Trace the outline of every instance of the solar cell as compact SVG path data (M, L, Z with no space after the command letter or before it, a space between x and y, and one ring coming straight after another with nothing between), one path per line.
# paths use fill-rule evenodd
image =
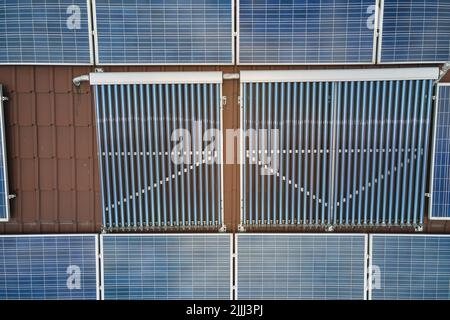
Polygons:
M103 291L104 300L110 299L187 300L226 300L231 299L231 256L232 252L231 243L232 236L228 234L136 234L132 235L126 234L115 235L109 234L101 236Z
M437 103L435 115L435 121L434 134L432 179L431 201L430 218L443 220L450 219L450 133L450 84L443 83L438 85L437 97Z
M278 0L270 1L256 0L239 0L239 33L239 64L367 64L375 62L375 28L378 11L375 0L324 0L320 1L306 0L282 1Z
M97 235L22 235L18 236L2 235L0 239L0 300L67 300L98 299L98 270L97 249L98 239Z
M446 235L370 235L370 260L372 280L369 286L370 290L369 297L375 300L446 300L450 299L450 236Z
M95 0L95 10L97 54L97 64L233 64L233 1L227 0L183 1L173 0L133 1L115 0Z
M6 149L5 130L4 108L3 93L3 88L0 84L0 222L8 221L10 215L9 200L8 173L7 166L7 158Z
M0 0L0 40L0 64L76 64L85 65L93 63L92 48L90 32L90 6L88 0L58 0L54 1L44 0Z
M378 59L380 63L410 63L433 62L443 62L450 61L450 0L412 0L408 1L398 0L384 0L382 3L381 32Z
M355 234L267 234L236 234L236 251L237 255L235 269L237 285L237 299L257 300L312 299L366 299L366 266L367 236Z

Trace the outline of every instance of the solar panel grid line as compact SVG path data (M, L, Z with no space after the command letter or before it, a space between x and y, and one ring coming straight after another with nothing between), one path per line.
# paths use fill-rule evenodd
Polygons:
M21 0L17 0L17 7L22 9L17 11L18 23L18 34L12 33L8 38L8 32L3 32L7 35L5 39L10 38L14 40L5 40L6 56L0 55L0 65L92 65L94 62L94 45L91 33L92 28L91 23L92 14L90 6L90 0L83 1L79 0L70 1L58 0L58 3L39 3L29 4L28 8L25 3L18 4ZM36 30L35 21L26 36L33 37L32 46L22 46L23 42L20 37L21 29L25 28L28 29L26 22L20 21L22 15L26 15L30 9L31 18L30 21L34 19L33 12L39 6L44 6L44 10L50 10L53 6L57 7L51 13L56 15L59 12L58 20L60 23L59 27L63 28L63 25L71 23L69 20L77 17L71 15L75 11L69 11L71 5L76 5L80 9L81 17L86 9L86 18L81 18L81 29L87 28L86 34L74 36L73 51L77 52L73 58L64 58L64 52L68 53L64 46L64 37L59 33L47 31L40 36L46 35L46 40L42 40L38 47L35 42ZM61 48L45 46L44 41L50 41L49 36L56 37L53 41L57 40ZM6 14L12 14L10 10L14 5L10 3L7 5L5 0L4 8L5 18L5 30L8 25L6 18ZM60 61L56 61L49 57L58 50L63 50L61 57L57 57ZM55 23L47 14L41 23L45 22L45 27L49 29L49 22ZM21 59L10 60L9 49L16 51L12 55L20 55ZM42 59L32 55L39 53L47 53L47 59ZM9 45L8 41L20 42L17 48L15 44ZM24 51L34 50L26 53L27 59L24 58ZM10 24L11 28L14 26L14 19ZM36 19L41 19L40 11ZM64 2L67 6L67 9L62 7ZM60 12L55 10L57 9L63 10ZM86 48L82 47L86 44ZM87 43L80 43L82 41Z
M61 300L100 299L99 284L98 234L58 234L44 235L40 234L30 235L20 234L22 235L0 235L0 248L3 260L0 264L0 299L25 300ZM14 258L12 262L7 263L8 258ZM69 288L69 281L74 286ZM69 241L73 241L74 248ZM1 277L2 272L5 277ZM29 262L29 268L26 267Z
M3 100L3 87L4 86L0 85L0 145L1 143L0 150L1 163L0 166L0 199L1 197L0 206L0 222L5 222L9 221L10 216L9 193L8 173L7 164L7 154L5 132L5 121L4 114L5 100Z
M234 0L205 1L202 5L192 2L189 7L184 3L172 1L149 3L139 3L135 0L136 4L126 3L122 0L92 0L95 13L94 24L94 40L96 44L96 65L187 65L234 65L235 61L234 26ZM121 33L110 27L108 21L121 14L123 15L119 22L124 24ZM108 40L108 36L115 37L122 37L122 43L127 43L128 47L114 48L119 41L112 38ZM135 43L131 42L131 35L126 36L126 31L135 32L137 39ZM136 26L128 30L125 26L127 24L136 24ZM140 32L141 27L150 28L149 32ZM176 18L171 18L172 10L177 10ZM181 22L190 24L185 28L180 27ZM113 53L121 50L125 53L119 56ZM153 27L153 20L162 20ZM207 12L213 13L215 17L208 17ZM109 55L108 59L102 55L102 51ZM134 16L125 16L133 13L129 10L134 10ZM141 15L149 15L142 21ZM173 46L179 46L174 52ZM146 25L149 20L151 22L150 26ZM194 48L195 43L200 49ZM172 30L176 24L176 30ZM199 25L203 20L203 25ZM104 33L109 31L109 35ZM148 39L144 41L140 38ZM187 45L187 49L182 46ZM137 46L136 50L132 49Z
M369 263L372 270L369 296L370 300L386 299L393 300L450 300L450 253L449 249L450 236L437 234L370 234L370 250Z
M445 0L437 0L431 1L415 0L406 2L397 0L381 0L382 9L380 15L382 21L380 31L377 60L378 64L406 64L429 63L447 63L450 59L450 42L448 41L450 24L450 3ZM409 16L405 15L409 12ZM385 55L382 54L386 51Z
M315 62L308 58L303 61L294 59L295 54L308 54L304 47L294 52L295 41L291 41L289 61L282 61L286 58L286 54L282 52L285 48L289 53L289 49L284 47L280 44L283 40L282 31L282 22L287 23L286 13L282 15L283 8L288 12L292 13L291 20L291 28L299 28L298 24L303 21L306 26L308 23L314 23L314 19L310 22L301 15L294 20L294 14L299 14L298 10L303 10L302 4L294 2L292 5L286 3L282 4L278 3L265 4L250 2L248 3L244 0L239 0L237 6L237 27L238 31L237 46L237 65L310 65L333 64L363 65L374 64L376 60L377 27L375 27L364 36L372 38L369 40L365 39L365 46L370 45L371 48L364 48L366 56L362 57L361 48L352 48L355 50L360 50L355 61L348 60L347 53L339 61L327 60L321 60L320 55L331 55L335 52L342 55L346 48L339 51L335 45L336 37L331 37L332 48L328 48L317 55ZM317 19L321 19L321 14L326 15L326 10L333 10L334 17L336 17L336 10L340 8L342 14L347 14L346 19L346 23L359 23L359 33L365 27L369 28L369 21L372 13L375 26L377 22L379 13L378 0L364 2L351 4L351 1L344 4L339 5L333 2L324 4L315 2L305 4L306 14L308 13L307 6L312 6L311 14L320 14ZM260 50L264 55L265 61L255 57L253 52L251 61L247 58L243 59L243 54L249 46L253 47L257 32L263 32L264 35L259 37L264 43ZM277 39L274 44L278 43L276 47L279 52L270 54L268 52L268 29L267 24L273 24L274 28L278 27L278 32L277 36L272 29L272 37ZM266 23L264 25L264 32L260 30L255 31L257 22L260 17L256 16L256 10L263 10ZM325 30L322 34L320 30L313 39L306 38L304 42L312 41L313 42L318 41L320 46L321 36L331 33ZM360 12L360 18L351 20L352 7L356 7ZM305 36L301 33L291 32L291 39ZM333 19L333 29L344 25L343 21L337 25ZM252 26L251 32L242 26L250 23ZM338 38L348 34L348 24L346 31L340 35L335 33ZM273 16L269 23L268 15L275 15L278 9L278 16ZM301 30L307 30L307 27L303 25ZM248 17L242 18L244 11ZM323 22L318 22L319 27L324 24ZM371 11L371 6L375 7L373 13ZM246 37L250 37L252 39L241 40ZM246 10L251 11L251 19L249 14ZM280 22L275 27L275 21ZM363 42L360 38L359 45ZM347 36L345 42L349 41ZM358 27L353 26L355 30ZM289 34L283 37L289 37ZM279 58L282 54L283 58Z
M432 160L430 182L430 199L428 208L430 220L450 220L450 207L449 202L450 189L448 173L450 166L450 159L448 155L448 122L450 102L450 83L438 83L436 91L435 108L433 121ZM438 140L440 144L437 146Z

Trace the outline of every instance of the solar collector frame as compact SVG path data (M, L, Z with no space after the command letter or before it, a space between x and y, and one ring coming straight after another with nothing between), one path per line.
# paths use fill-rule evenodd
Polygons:
M96 91L98 145L101 152L99 159L103 209L103 226L110 231L151 230L158 228L220 228L224 227L223 212L223 135L220 130L219 141L215 140L214 154L208 153L204 148L204 128L218 130L214 125L223 127L222 104L222 72L143 72L141 73L91 73L90 80ZM195 163L172 164L171 157L170 129L192 129L191 135L192 141L189 159ZM198 146L195 136L198 129L202 130L197 133L203 142ZM203 121L200 128L194 126L194 121ZM137 142L131 141L133 136L137 137ZM203 181L205 185L205 198L203 194ZM157 159L151 159L151 151ZM125 173L116 176L114 172ZM123 143L115 142L123 138ZM183 179L187 172L187 182ZM202 159L196 158L199 152ZM169 190L165 190L167 181ZM206 158L214 163L207 163ZM172 187L176 190L173 196ZM184 114L184 120L179 114Z
M30 242L29 249L37 244L30 241L33 239L49 239L54 238L57 246L57 240L63 238L86 238L92 237L94 240L93 255L95 267L95 283L90 283L91 286L95 287L95 299L100 300L100 281L98 252L99 246L98 234L32 234L28 235L24 234L18 235L0 235L0 239L16 238L17 240L29 238ZM47 300L73 299L78 300L82 298L79 294L70 295L63 293L63 296L58 296L58 294L51 296L53 293L48 292L45 287L42 290L43 296L25 298L25 300ZM18 273L13 276L21 277L22 283L30 283L30 290L33 291L33 285L32 281L36 281L35 285L38 287L41 285L39 279L32 279L26 280L26 275ZM49 276L53 278L53 274L46 273L38 271L34 276L32 272L31 277L37 277L41 276L44 277L44 286L45 286L45 278ZM25 291L22 295L35 295L35 293ZM45 265L46 256L42 255L42 264ZM34 260L29 262L40 265L41 261L36 261ZM15 300L20 299L20 293L18 293L19 297L8 297ZM86 265L90 263L88 261L84 261L85 257L80 257ZM55 261L50 261L50 263L58 264L59 260ZM63 255L62 259L64 259L64 253L58 252L54 253ZM58 278L61 276L58 271L55 277ZM19 261L19 252L15 260ZM69 247L69 254L78 255L71 252ZM68 274L64 274L64 278L67 278ZM84 246L79 249L85 250ZM59 290L59 286L57 283L57 290ZM23 288L17 287L19 291ZM82 279L82 284L86 284ZM28 288L24 288L23 290L28 290ZM45 249L45 245L41 248ZM30 259L33 254L31 252ZM5 254L2 258L6 258ZM7 277L5 277L5 281L7 281ZM81 276L84 276L83 271ZM93 297L88 298L93 300ZM66 284L65 280L63 284Z
M441 155L447 154L447 164L439 164L443 171L448 173L450 169L450 163L448 163L449 157L447 149L447 152L436 146L438 138L438 132L442 134L444 123L441 127L439 124L441 120L444 121L450 116L448 114L450 106L450 83L437 83L434 116L433 122L432 155L430 181L430 193L431 197L428 208L429 212L429 220L450 220L450 207L448 204L444 204L437 202L433 193L439 192L442 199L445 198L445 193L449 199L450 195L450 190L441 190L437 191L435 186L436 180L443 180L448 177L445 176L441 177L437 175L442 173L435 170L437 165L436 161L437 153ZM437 215L433 217L433 210L439 209L434 206L443 206L443 205L447 207L447 213ZM439 139L442 144L446 139L448 144L450 144L448 137L448 133ZM446 105L440 106L440 95L441 93L445 94L445 101L441 102ZM445 108L447 115L442 115L442 118L439 118L440 112L440 108Z
M353 162L356 161L356 165L362 161L362 156L353 156L349 160L347 155L342 161L341 153L338 154L336 150L339 147L344 149L351 148L349 149L355 148L359 150L359 145L357 147L353 147L354 141L351 147L347 147L348 143L344 135L344 138L340 138L339 132L350 130L350 132L356 131L356 135L358 131L354 129L352 125L347 125L342 128L336 129L337 125L332 125L329 129L327 134L327 130L319 129L319 131L324 131L325 136L329 137L328 142L328 146L325 148L330 148L331 150L328 157L329 159L325 161L328 167L326 175L322 177L322 181L319 177L321 170L317 175L317 177L324 187L327 183L330 185L326 187L325 186L325 190L314 189L310 189L313 190L326 195L328 194L329 201L326 202L325 203L325 207L328 202L328 207L318 211L314 209L315 215L315 219L313 214L309 208L309 216L314 218L309 218L303 215L303 219L297 217L297 214L294 214L293 208L290 214L283 211L282 207L285 203L280 204L278 210L280 210L280 218L276 220L271 220L266 222L264 219L258 220L258 217L264 217L264 214L260 214L258 211L258 204L254 205L255 209L255 213L249 212L247 215L247 207L250 207L250 212L252 209L252 192L255 196L255 201L259 201L258 198L258 186L261 185L262 192L264 192L264 185L266 184L270 185L266 188L269 189L271 182L264 182L260 184L258 180L262 181L265 180L280 180L280 188L290 188L294 191L294 186L300 191L300 183L294 179L292 179L292 183L286 175L286 177L282 176L282 173L279 173L279 178L273 174L273 179L271 176L256 178L255 187L254 188L248 183L251 183L251 177L247 178L246 179L247 171L251 172L254 170L251 166L247 166L247 162L246 158L248 157L247 152L251 152L251 150L248 150L247 143L244 144L244 137L242 133L240 138L241 140L241 148L240 153L241 157L241 177L240 181L241 187L241 226L245 228L246 226L250 227L267 226L265 225L278 226L320 226L324 227L333 226L389 226L404 225L414 227L420 226L423 222L423 214L417 214L423 211L424 205L425 189L424 182L426 178L426 172L428 153L428 144L427 133L429 129L431 121L430 119L432 106L433 84L433 80L437 79L439 73L438 68L403 68L401 69L377 69L363 70L359 69L338 70L334 70L294 71L245 71L241 72L241 93L243 97L241 100L241 129L245 130L247 129L243 121L248 119L244 115L244 110L249 109L255 108L252 104L256 106L256 110L260 110L264 109L264 88L266 88L266 92L265 96L268 97L268 101L271 101L270 91L268 94L267 91L267 84L269 84L269 92L270 90L270 83L272 83L272 90L274 85L275 84L286 84L281 86L288 97L289 95L289 89L293 84L297 86L299 82L301 85L300 89L306 86L308 92L310 92L310 96L313 96L316 91L312 92L312 87L316 88L315 84L321 82L326 81L329 92L333 85L337 90L334 99L331 94L331 100L337 100L334 102L334 106L330 106L331 109L334 108L337 115L336 116L332 115L330 118L335 118L340 121L339 123L345 124L346 122L345 117L341 119L342 116L338 114L344 112L340 109L344 109L348 111L349 105L351 111L354 107L357 115L360 107L359 101L363 98L366 102L360 106L364 106L369 110L372 110L376 104L376 109L380 103L380 110L385 110L384 113L380 111L373 111L376 116L375 120L379 119L381 124L382 124L381 129L385 128L384 129L384 133L382 132L386 137L386 142L384 140L380 140L380 142L377 142L376 137L380 134L377 134L377 127L380 126L377 121L375 126L369 130L368 137L372 137L368 143L374 143L374 146L370 146L370 150L375 149L380 149L378 153L379 153L381 158L369 155L367 156L365 161L368 163L376 162L374 163L385 163L384 167L379 169L382 171L380 175L381 179L377 178L371 170L367 171L367 165L359 165L363 171L360 173L356 173L350 174L353 176L357 174L353 179L356 184L359 177L366 176L372 176L371 180L367 182L365 178L363 182L359 181L363 191L365 184L369 183L368 186L373 185L372 189L378 189L377 193L372 193L367 196L373 197L380 193L380 187L385 188L381 190L391 189L395 187L399 190L395 193L401 192L401 196L395 195L395 202L394 204L391 199L394 195L390 196L385 192L384 195L384 199L382 203L384 209L387 204L391 210L389 212L389 216L385 216L385 210L379 210L374 213L372 209L369 208L371 213L370 218L364 214L364 217L361 216L361 210L358 211L358 216L356 216L354 210L355 206L359 206L363 205L367 210L367 204L368 200L366 200L362 203L354 197L356 199L352 202L358 201L356 203L351 205L350 209L353 215L349 216L348 215L349 206L346 206L344 213L344 218L342 218L342 211L339 205L340 200L337 199L338 202L334 201L335 198L329 198L337 196L337 192L342 193L343 188L340 184L336 185L335 181L339 180L338 176L342 176L343 165L346 167L351 165L354 166ZM414 183L409 183L409 188L405 186L399 188L398 181L400 179L405 179L405 177L410 181L422 181L421 187L415 186L413 191L411 188ZM386 125L388 128L393 127L391 130L395 130L396 133L399 129L397 128L400 127L399 137L395 141L395 137L393 142L389 141L390 137L393 134L386 133ZM388 151L388 147L385 147L385 144L389 142L389 146L390 144L389 151L391 148L393 153L394 149L396 155L389 156L386 159L385 156L381 156L381 151L385 149ZM415 198L419 197L421 199L420 202L414 201L414 206L410 205L408 201L405 203L405 193L409 198L412 194ZM326 98L321 99L316 97L320 95L320 87L322 90L327 90L321 85L318 90L315 98L316 103L320 108L320 101L325 102ZM253 85L253 92L256 90L257 93L259 84L259 92L261 95L261 85L263 92L258 105L258 93L255 95L253 95L253 103L251 99L252 94L251 92L251 88ZM291 108L295 109L290 113L295 112L296 108L300 108L299 104L296 105L288 101L286 108ZM390 171L395 173L393 178L385 179L385 183L381 183L383 175L388 176ZM355 98L359 95L357 100L359 105L356 105L356 101L352 108L353 101L351 97L354 93ZM369 105L367 101L369 99L368 94L369 94L368 87L369 82L371 88L370 99L372 106ZM410 144L412 145L416 144L421 146L418 150L414 151L416 149L409 148ZM280 112L281 118L285 112L282 109L278 110L276 105L275 108L275 113ZM391 119L397 120L401 120L400 125L393 126L396 122L391 123ZM423 158L422 159L414 161L414 163L408 159L406 155L414 157L410 159ZM293 199L288 199L288 194L285 197L286 203L287 207ZM281 150L290 148L289 145L285 148L283 144L283 138L281 138ZM287 157L291 151L282 151L283 155L287 160ZM332 179L327 182L324 182L325 177L330 175L331 172ZM410 102L412 104L411 108L413 113L411 116L410 111L405 111L405 107L408 106L406 109L409 109ZM299 173L301 169L293 165L292 171L294 174L296 169ZM283 165L284 158L280 157L282 161L280 161L280 167L283 168L284 164ZM401 169L395 169L396 167L401 168L405 168L402 173L396 172ZM320 159L326 159L328 152L322 155ZM392 157L390 163L394 163L391 169L387 164ZM297 151L293 150L291 155L296 157ZM322 168L318 160L314 160L314 162L317 162L318 168ZM290 166L289 160L286 164L286 172ZM375 93L371 92L375 90L372 87L376 89L377 95L376 93L377 100L375 100ZM314 103L311 111L312 113L316 112L316 118L317 116L317 111L314 111ZM303 199L303 207L306 203L311 201ZM279 93L278 96L283 96L283 91L278 90ZM307 113L305 120L310 121L310 118ZM281 126L281 131L280 135L282 136L285 134ZM383 103L380 102L378 95L383 98ZM363 124L366 120L367 114L366 112L366 116L363 116ZM282 107L283 103L278 103L278 108ZM309 177L306 183L305 181L305 186L309 185ZM351 192L347 190L348 191L352 199L351 195L354 191L352 188ZM264 202L265 197L260 197L262 203ZM377 180L381 180L378 183L378 187L375 186ZM308 134L309 129L307 128L304 134ZM299 131L299 132L304 130L301 125ZM409 121L410 117L413 117L414 121ZM407 120L405 126L403 123L405 118ZM358 88L358 92L354 90L353 87ZM275 90L275 101L277 98L277 94ZM250 122L255 120L250 116ZM350 184L347 180L347 187L350 187ZM291 215L291 220L288 220L288 215ZM247 93L250 97L250 101L246 101L248 100ZM395 108L394 106L393 97L395 97ZM314 132L310 132L309 134L314 136ZM407 90L409 98L405 95ZM397 152L397 144L399 144L398 151L400 152ZM398 211L402 208L401 215ZM250 88L244 88L250 84ZM350 87L352 88L350 93L348 94ZM311 107L307 105L305 110ZM394 111L390 111L390 109L394 109L398 111ZM255 118L257 123L259 122L258 118ZM378 147L378 143L382 143L380 147ZM369 146L367 146L367 152L369 152ZM303 193L306 194L306 190L302 190ZM362 91L363 84L365 86L364 90ZM330 121L328 120L322 122L327 123ZM349 100L345 101L347 95ZM332 123L336 123L338 121L331 121ZM264 150L259 150L260 153L265 151ZM302 159L303 167L305 162ZM422 170L417 166L421 165ZM380 214L380 211L383 211L383 215ZM312 83L309 88L308 83ZM319 124L323 120L321 117ZM301 150L297 150L299 155ZM312 194L308 196L312 199ZM395 205L395 210L391 208ZM300 95L301 100L301 92L296 96ZM255 124L251 125L254 129ZM414 152L419 153L415 156ZM306 177L307 173L302 174ZM295 99L295 90L294 92L294 101ZM376 140L372 141L374 136ZM414 209L414 215L411 209ZM345 87L345 95L343 90ZM400 92L399 88L403 88ZM266 104L270 104L270 102L266 102ZM333 113L333 111L329 111L329 113ZM389 119L388 123L385 119ZM425 123L423 123L422 119L424 119ZM305 140L309 141L309 137ZM386 184L388 180L391 182ZM280 201L282 201L282 197L280 197ZM263 208L263 204L261 204L261 208ZM254 164L257 168L258 171L258 166ZM379 202L383 199L378 199ZM350 222L349 217L352 217ZM385 101L388 99L389 103ZM413 167L416 168L414 172ZM275 190L275 186L274 185L273 190ZM299 202L299 195L297 200ZM268 197L269 201L270 203L270 197ZM295 89L294 87L290 92ZM309 93L305 93L304 96L306 95ZM340 146L344 143L343 147ZM395 184L392 183L396 180ZM348 83L348 89L346 88ZM262 117L259 114L258 117ZM271 121L269 118L267 121ZM345 170L351 170L346 168ZM311 179L314 177L311 175ZM277 193L274 191L274 195ZM319 112L319 118L320 116L320 111ZM343 142L340 140L344 139ZM297 93L299 90L297 88ZM386 112L388 114L386 117ZM350 113L350 118L352 117ZM360 144L362 142L357 142ZM405 149L403 153L403 148ZM336 162L339 160L338 164ZM248 191L246 191L248 186ZM251 216L255 214L256 216ZM389 95L386 94L389 92ZM394 116L391 115L394 113ZM289 136L289 133L286 134ZM306 100L308 99L306 96ZM289 109L287 112L289 113ZM372 118L368 117L372 120ZM359 121L359 117L357 120ZM420 157L417 155L421 155ZM395 156L395 160L393 157ZM331 164L329 163L331 160ZM408 164L411 162L412 164ZM319 216L317 215L319 212ZM254 218L254 222L252 219ZM319 137L320 139L320 132ZM395 150L394 148L395 143ZM284 152L286 155L285 157ZM294 142L295 145L295 139ZM362 146L361 149L362 152Z
M228 256L229 262L228 266L229 268L229 300L233 300L233 235L224 233L169 233L163 234L159 233L151 234L135 234L106 234L100 236L100 250L102 255L101 264L101 281L102 285L101 298L103 300L108 300L105 296L105 292L109 284L105 284L105 276L108 272L105 268L105 257L107 257L104 240L108 238L125 239L123 238L136 239L141 238L140 244L144 245L145 239L157 239L166 238L166 245L168 239L175 239L179 238L180 240L184 238L193 240L202 238L206 240L209 238L217 238L217 246L221 240L218 238L228 238L229 242L229 251L223 254ZM210 300L214 298L200 294L200 296L187 296L189 297L172 296L166 291L167 295L163 297L156 292L153 297L145 296L144 290L150 288L156 289L157 285L152 286L144 283L140 283L143 285L142 294L139 298L134 297L134 299L167 300L200 300L205 299ZM163 258L167 258L167 263L175 262L176 263L180 261L176 258L182 259L182 255L191 254L188 252L179 252L180 254L175 258L170 256L170 251L167 246L163 248L169 253L163 256L152 256L152 260L147 257L145 260L141 255L143 262L146 262ZM204 244L201 248L193 246L192 249L199 249L208 250L208 244ZM173 264L171 268L165 268L165 275L173 271ZM113 259L120 260L117 256L121 253L115 251ZM136 252L128 250L127 253L129 259L129 255L136 254ZM213 299L224 299L224 296L220 297L217 296ZM181 272L189 267L185 266L180 270ZM162 285L159 286L165 289L170 287ZM133 290L133 286L129 286L127 290ZM141 268L148 267L148 265L145 267L141 261ZM113 286L111 287L115 290L118 288ZM122 299L126 299L126 296L119 298ZM174 292L177 294L181 294L181 292ZM150 279L156 282L155 278ZM190 261L194 261L192 256ZM154 266L157 270L156 262ZM145 276L149 276L148 271ZM153 276L157 276L156 271ZM224 278L223 274L219 277ZM166 279L169 281L172 279L168 278ZM162 245L158 247L162 249ZM220 255L222 253L215 252ZM226 298L228 301L228 296Z
M55 62L51 61L43 62L36 61L18 62L4 62L0 61L0 65L51 65L72 66L74 65L79 66L88 66L94 64L94 42L92 36L92 19L95 19L95 15L92 14L91 9L91 5L90 0L86 0L87 20L87 29L86 36L88 40L89 62ZM65 21L62 23L66 23Z
M429 64L446 63L449 61L445 60L437 59L426 59L421 61L419 60L411 61L404 59L397 59L393 58L392 61L383 61L383 57L382 53L383 47L383 35L385 15L385 2L390 0L379 0L381 8L379 11L379 32L378 37L377 56L377 60L376 60L378 64L387 64L385 65L394 64ZM404 1L405 5L409 4L413 4L413 1ZM424 12L420 12L418 17L424 16ZM425 7L427 5L426 0L422 0ZM414 23L412 20L413 17L409 17L411 18L411 28ZM423 25L424 25L428 22L425 18ZM432 44L434 45L430 46L436 48L436 44ZM394 0L397 2L401 2L401 0ZM448 55L450 56L450 46ZM446 5L450 6L450 2ZM414 47L409 49L414 50ZM395 51L395 48L392 50Z
M241 277L250 277L246 280L246 289L250 288L250 292L247 292L243 299L281 300L324 299L353 299L366 300L368 283L367 275L368 267L367 261L368 243L368 235L364 234L314 233L238 233L235 237L235 250L236 256L235 260L234 275L236 283L235 288L236 295L235 299L239 300L240 273L239 262L240 264L239 243L239 237L257 239L261 237L262 241L270 239L271 236L276 241L270 243L270 248L276 250L272 253L264 250L263 243L258 243L258 247L246 244L245 250L251 251L250 256L241 258L243 264L249 264L244 266L245 272ZM353 272L360 268L360 282L355 284L355 286L360 286L361 290L359 298L353 296L356 290L352 289L346 293L339 291L348 289L349 285L347 282L345 287L335 286L326 282L324 286L309 284L308 274L302 275L304 270L297 264L304 261L306 265L300 265L307 270L311 264L317 268L323 267L322 262L329 262L333 265L338 264L338 270L343 270L345 279L349 274L353 281L354 276ZM352 261L349 272L346 268L346 266L340 251L336 261L333 260L331 252L325 251L325 257L321 256L322 252L315 252L316 247L304 246L302 241L311 246L311 241L327 247L327 242L323 243L323 239L336 239L332 244L338 250L350 249L352 255L357 252L354 246L343 247L336 243L341 239L345 239L345 241L357 242L363 238L363 242L358 244L363 247L360 253L359 267L353 264L357 261ZM268 285L275 279L283 277L287 274L287 288L293 281L292 277L289 280L289 272L300 277L294 280L300 280L300 282L294 291L281 296L277 291L278 282L276 280L273 288ZM276 257L278 253L277 246L280 250L284 249L290 251L292 246L298 245L301 250L299 257L291 262L293 258L291 255L287 255L279 261ZM256 272L260 277L259 282L252 285L252 278ZM331 291L325 290L324 295L317 294L314 290L319 290L324 288L330 289ZM335 279L330 279L326 278L327 280L341 282L339 277ZM267 267L266 263L271 264L275 271ZM255 267L257 270L248 271L251 266ZM322 274L323 270L318 271L312 271L312 274L321 272ZM282 268L287 264L287 271ZM276 255L268 257L271 253ZM288 290L284 285L282 288ZM261 258L261 260L256 261L254 260ZM339 268L344 266L344 270ZM337 288L337 292L332 291ZM253 294L249 298L248 294ZM324 277L327 277L326 271ZM267 262L270 258L271 262ZM284 265L282 261L286 261ZM319 282L323 280L322 277ZM257 293L255 289L259 290ZM339 296L342 294L346 296Z
M295 61L287 62L274 61L268 62L246 62L244 63L240 61L240 40L241 34L240 29L241 17L241 0L237 0L236 21L237 34L236 41L236 50L237 54L236 63L239 65L340 65L344 64L347 65L366 65L375 64L377 60L376 56L377 54L377 45L378 41L377 32L378 34L377 27L379 25L380 9L379 2L383 0L374 0L372 4L375 6L374 17L374 25L372 45L372 57L371 61L365 62L354 62L346 61L332 62L328 61L320 62L293 62Z
M231 50L231 62L181 62L183 61L169 63L165 62L125 62L102 62L99 55L98 30L97 13L96 4L99 0L92 0L92 4L93 10L94 42L96 50L95 53L95 57L96 65L103 66L126 65L150 65L148 66L155 65L195 65L234 65L236 60L235 59L235 36L235 7L234 0L230 0L231 24L230 32Z
M444 245L450 242L450 235L446 234L369 234L369 259L368 300L450 300L450 247ZM388 275L380 265L373 264L376 259L384 264L382 265L388 269ZM389 237L397 241L396 247L389 247ZM440 238L444 243L439 242L437 247L432 247L433 240ZM383 245L378 251L379 256L375 257L374 253L376 245ZM380 286L386 285L379 288L373 287L378 277L380 281ZM445 283L439 282L439 277L444 277ZM410 241L401 243L405 238L410 238ZM378 297L378 290L383 290ZM445 294L438 292L443 289ZM392 282L386 282L387 277ZM418 279L415 277L423 277L423 279ZM422 280L420 284L416 283L420 280ZM418 240L414 244L414 239ZM427 260L427 255L431 256ZM404 279L409 276L409 279Z

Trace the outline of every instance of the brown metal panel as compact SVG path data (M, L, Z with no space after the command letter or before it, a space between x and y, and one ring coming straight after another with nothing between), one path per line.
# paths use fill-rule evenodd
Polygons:
M40 126L49 126L53 124L52 109L52 102L51 104L52 95L48 93L38 93L35 95L36 101L36 105L37 125Z
M76 185L76 190L85 191L89 191L90 189L91 183L90 178L93 173L90 165L90 161L87 159L77 159L76 162L76 170L77 174Z
M35 124L33 116L33 107L32 99L34 99L34 95L31 93L23 93L16 95L12 98L15 103L15 106L18 110L18 124L21 126L30 126Z
M61 127L58 126L56 131L57 137L56 136L57 144L57 157L67 159L72 158L75 156L73 148L73 133L71 128L63 126Z
M54 166L54 161L51 159L41 159L39 162L39 189L40 191L45 190L55 190L56 188L56 180Z
M89 127L76 127L75 130L75 145L76 147L75 152L76 158L87 158L92 157L92 142L95 138L94 133Z
M24 158L33 158L34 156L34 147L35 149L34 140L34 133L35 131L33 127L27 126L25 127L18 127L18 135L19 133L18 141L20 148L20 152L19 157Z
M65 191L70 191L74 182L74 177L73 179L72 172L73 160L71 159L58 159L58 190Z
M73 125L72 116L72 97L66 94L56 93L54 99L55 97L55 109L56 121L55 121L57 126L69 126Z
M53 136L52 128L49 126L42 126L38 127L38 150L39 150L38 154L40 158L50 158L55 156L54 149L53 140L54 134Z

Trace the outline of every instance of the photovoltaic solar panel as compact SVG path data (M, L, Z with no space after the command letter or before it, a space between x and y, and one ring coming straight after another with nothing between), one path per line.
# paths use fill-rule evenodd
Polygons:
M3 88L0 84L0 222L9 220L9 192L8 181L7 158L6 150L5 131L4 106L3 97Z
M102 64L233 64L233 41L232 37L233 19L233 2L229 0L182 1L174 0L133 1L115 0L95 0L95 9L97 53L97 63Z
M325 0L321 1L305 0L283 1L239 0L239 64L346 64L373 63L375 58L375 28L377 8L374 0Z
M412 0L408 1L400 0L384 0L383 3L381 30L381 38L378 59L380 63L403 63L426 62L445 62L450 60L450 0Z
M450 300L450 236L446 235L371 235L370 246L370 257L372 270L371 293L371 298L375 300Z
M117 235L110 234L101 236L102 258L103 294L105 300L125 299L172 300L229 300L231 296L231 235L227 234L162 234L130 235L125 234Z
M366 295L365 287L366 283L366 254L367 236L355 234L351 235L337 234L237 234L236 239L236 250L237 254L236 263L237 299L261 300L326 299L365 299Z
M91 51L89 1L81 0L0 0L0 51L0 64L89 64L93 63Z
M16 236L2 235L0 239L0 300L67 300L98 299L97 286L98 282L97 261L98 239L97 235L24 235Z
M431 204L430 219L450 219L450 84L439 84L438 86L436 116L435 114L434 142L433 151L432 188L431 195L432 199Z

